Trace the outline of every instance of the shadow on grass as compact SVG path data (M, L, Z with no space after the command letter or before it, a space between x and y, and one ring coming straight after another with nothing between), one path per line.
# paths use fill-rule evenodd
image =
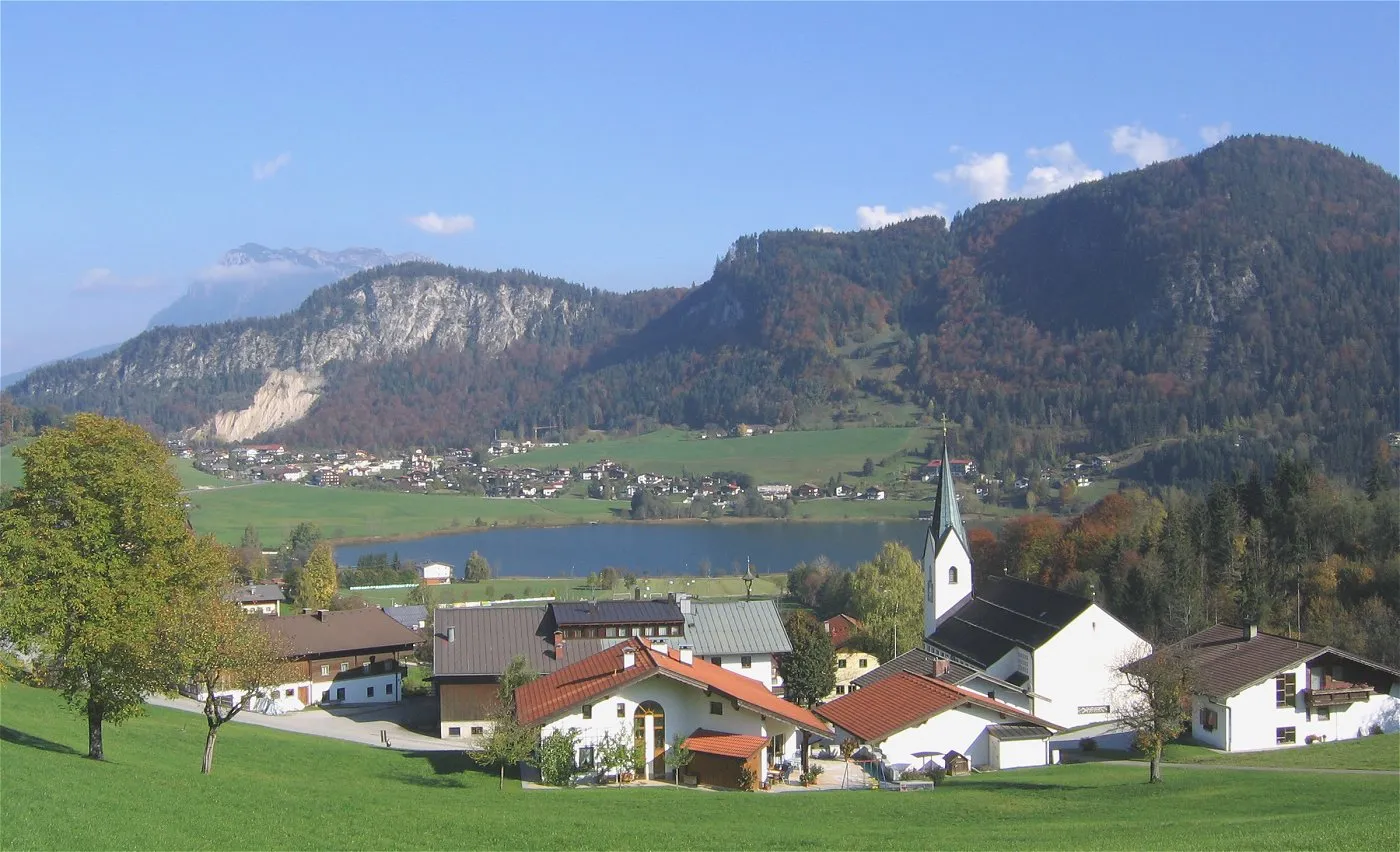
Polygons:
M405 759L425 761L432 770L432 776L395 774L389 777L411 785L432 788L455 788L475 786L477 782L487 781L493 784L499 781L499 767L485 766L474 761L465 751L407 751L400 754ZM522 781L518 768L508 767L505 776L508 781Z
M4 726L0 726L0 740L32 748L61 754L78 755L77 751L69 746L44 739Z
M483 767L472 759L465 751L408 751L402 752L402 758L427 761L435 775L459 774L464 772L475 771L485 774L495 774L493 769Z

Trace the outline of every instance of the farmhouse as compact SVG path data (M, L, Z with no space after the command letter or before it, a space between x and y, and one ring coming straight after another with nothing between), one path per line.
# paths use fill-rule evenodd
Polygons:
M1333 648L1261 632L1249 624L1242 628L1219 624L1186 638L1177 646L1193 664L1197 686L1192 699L1191 734L1197 742L1226 751L1263 749L1365 736L1376 729L1386 732L1400 731L1400 671Z
M921 767L933 760L940 760L954 753L966 757L972 767L999 769L1046 765L1052 762L1048 741L1058 726L964 688L924 675L900 672L815 709L818 715L834 724L837 742L850 738L876 749L887 765Z
M756 681L705 661L690 650L669 647L664 640L645 641L634 636L519 688L516 693L517 719L524 724L540 725L545 738L555 731L576 730L576 763L582 771L595 767L598 748L608 736L622 736L639 746L643 755L642 777L665 777L665 755L677 737L696 755L687 770L705 784L738 788L744 766L759 780L768 768L800 758L800 733L828 735L829 727L810 711L777 697Z
M235 590L228 595L227 599L239 605L244 611L261 614L272 615L277 615L279 611L279 605L284 599L283 588L279 585L270 583L266 584L254 584L250 583Z
M1114 700L1122 686L1120 665L1150 653L1150 645L1093 601L1011 577L992 575L980 579L975 590L970 549L953 488L952 467L945 437L933 518L928 527L922 559L925 591L924 610L925 647L932 654L978 672L985 681L975 686L991 698L1012 700L1025 710L1066 728L1110 719ZM1009 683L1024 697L1024 701L997 691L990 683Z
M682 637L671 641L674 646L688 648L711 663L753 680L772 691L780 691L783 681L777 671L775 656L793 651L775 601L763 600L720 602L697 602L686 597L677 601L685 617L685 629Z
M830 637L835 649L836 666L834 691L823 699L827 701L846 694L854 689L853 683L862 675L876 671L879 663L876 657L854 646L853 640L863 627L861 622L848 615L841 614L827 619L823 623L824 630Z
M423 564L419 569L422 582L427 585L450 584L453 576L453 568L446 564L435 562Z

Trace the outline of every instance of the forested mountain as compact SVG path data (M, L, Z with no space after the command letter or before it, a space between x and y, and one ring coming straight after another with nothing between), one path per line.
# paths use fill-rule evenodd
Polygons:
M1370 464L1378 441L1396 425L1400 307L1396 299L1400 240L1400 181L1367 162L1311 141L1242 136L1197 154L1081 185L1046 198L983 203L946 223L934 217L853 233L771 232L739 239L698 289L615 295L589 291L586 312L544 311L493 347L466 336L445 347L404 326L412 342L392 347L312 345L324 384L314 409L278 436L321 444L443 444L483 436L493 427L543 423L610 428L640 421L691 425L806 422L862 396L948 413L961 427L958 447L994 471L1023 466L1065 445L1102 452L1154 444L1138 470L1155 481L1209 479L1254 460L1267 465L1282 449L1316 460L1330 473L1357 480ZM158 330L128 343L115 357L46 368L15 389L20 400L144 416L169 429L193 425L219 408L245 406L275 360L252 353L277 351L281 363L307 358L307 335L359 340L340 325L356 315L351 296L376 292L376 276L390 275L405 286L425 275L485 281L482 273L408 266L354 278L316 294L289 319L226 325L202 332Z

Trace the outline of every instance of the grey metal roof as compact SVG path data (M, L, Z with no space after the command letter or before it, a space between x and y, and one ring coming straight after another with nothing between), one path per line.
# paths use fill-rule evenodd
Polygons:
M923 648L914 648L888 661L874 669L856 678L852 683L858 688L864 688L896 673L901 672L930 676L934 676L934 664L938 657ZM977 670L953 661L948 661L948 666L944 674L937 678L942 681L958 685L979 674Z
M408 628L417 630L419 625L429 621L427 607L420 605L397 606L383 607L381 608L396 621Z
M555 623L560 626L611 624L634 624L681 623L683 619L680 608L675 602L663 600L622 600L618 601L590 601L556 602L550 605Z
M284 600L284 592L282 587L276 584L249 584L233 590L227 598L232 601L241 604L275 601L280 602Z
M973 595L961 602L925 641L949 654L984 668L991 666L1016 647L1038 649L1089 607L1092 602L1088 599L1012 577L994 574L978 578Z
M433 611L434 677L474 676L499 677L516 655L522 655L537 673L549 673L597 652L620 640L590 639L570 639L566 641L564 655L555 659L552 631L547 629L548 606L500 606L457 608L440 607ZM449 628L453 639L449 641Z
M1052 731L1040 725L1028 723L1013 723L1009 724L1000 724L988 726L987 730L988 734L1002 741L1040 739L1045 739L1052 736Z
M693 603L685 623L683 644L690 644L698 656L743 654L788 653L793 649L774 600Z

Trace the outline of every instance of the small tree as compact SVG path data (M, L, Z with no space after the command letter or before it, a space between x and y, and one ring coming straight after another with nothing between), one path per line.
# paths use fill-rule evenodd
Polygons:
M472 551L465 565L465 574L467 582L481 582L492 578L492 569L488 561L478 551Z
M672 746L665 756L666 767L674 772L675 784L679 784L681 772L693 759L693 753L683 745L683 741L679 733L673 736Z
M572 786L575 767L575 751L579 730L571 728L566 731L555 731L542 740L536 760L543 782L552 786Z
M875 466L872 458L867 457L862 466L861 473L862 477L871 477L874 473Z
M1149 783L1158 783L1162 780L1160 763L1164 746L1183 731L1188 721L1194 674L1189 658L1176 648L1166 648L1121 667L1127 692L1116 715L1119 721L1135 732L1135 742L1149 757Z
M633 736L625 729L607 733L595 748L595 761L603 775L612 770L616 774L620 785L623 773L634 765L636 756L636 748Z
M498 766L500 775L499 789L504 790L504 771L507 765L516 766L530 759L540 741L540 731L538 727L521 725L512 714L499 714L494 717L490 733L480 751L472 753L473 760L484 766Z
M296 606L303 608L318 609L328 608L338 592L338 573L329 542L321 541L316 544L305 563L301 568L295 602Z

